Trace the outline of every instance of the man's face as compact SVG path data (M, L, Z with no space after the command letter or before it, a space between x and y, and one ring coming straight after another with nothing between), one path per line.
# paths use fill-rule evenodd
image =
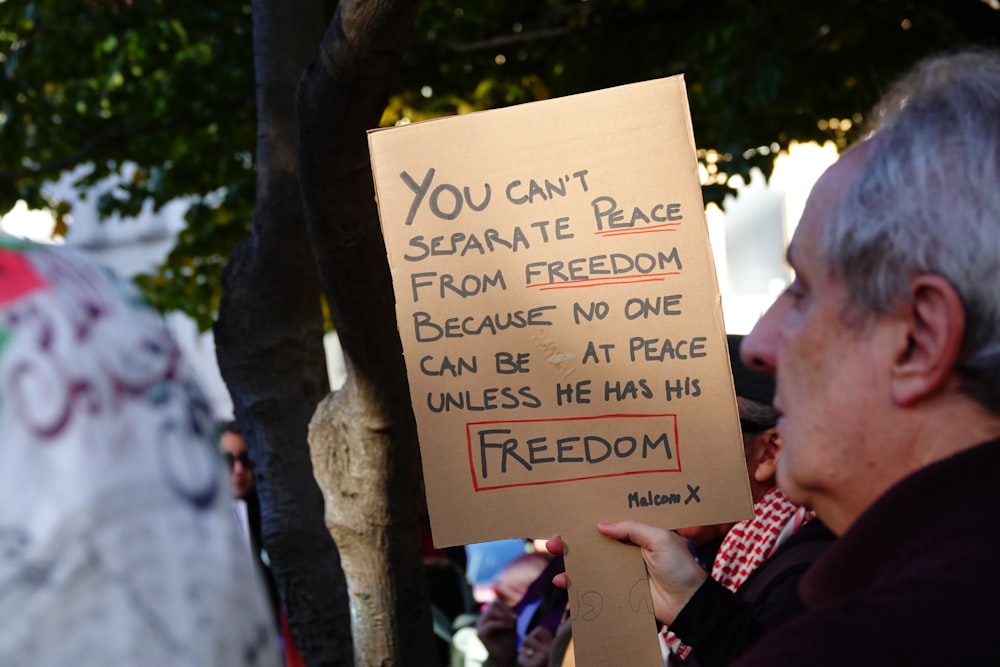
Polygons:
M850 325L844 317L849 300L843 281L831 275L818 250L819 234L824 215L856 176L866 156L863 148L850 151L821 178L811 194L787 253L796 277L743 342L740 355L748 365L775 373L777 384L774 406L780 415L777 429L784 445L777 467L777 484L792 501L813 507L836 531L839 513L853 485L863 487L871 480L866 476L884 467L890 448L880 452L877 446L868 447L889 396L885 386L888 379L881 353L887 348L879 343L887 326L882 318L864 324Z
M226 432L220 436L220 447L227 461L230 465L230 474L231 490L234 497L243 498L249 494L253 487L252 469L250 465L244 440L240 434Z

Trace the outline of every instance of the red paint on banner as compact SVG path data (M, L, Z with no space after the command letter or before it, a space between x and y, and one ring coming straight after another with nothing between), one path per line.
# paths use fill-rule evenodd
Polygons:
M37 273L31 264L20 254L15 252L0 250L0 307L21 298L34 291L44 288L47 284Z

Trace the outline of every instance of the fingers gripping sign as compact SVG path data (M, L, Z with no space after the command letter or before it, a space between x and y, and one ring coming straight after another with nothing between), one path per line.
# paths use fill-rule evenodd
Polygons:
M633 548L614 539L609 539L591 527L581 526L566 532L565 538L548 541L547 549L564 554L566 573L555 576L555 584L566 586L569 594L569 608L574 630L574 647L577 655L608 656L629 656L630 664L650 666L663 663L656 637L653 610L658 604L655 598L649 604L650 594L645 565Z
M690 554L684 539L674 532L635 521L624 521L616 523L598 523L597 528L600 533L626 547L639 547L645 568L641 576L624 589L628 591L628 606L634 614L642 614L644 609L655 616L657 620L669 625L708 576ZM582 593L578 592L570 597L579 601L579 608L573 612L575 621L577 617L593 617L593 590ZM560 536L548 541L547 549L554 553L567 555L567 569L571 569L567 545ZM567 588L571 587L571 576L563 573L553 578L556 585Z
M599 532L617 541L626 541L640 548L649 578L649 586L656 618L669 625L708 576L690 554L684 539L676 533L635 521L627 521L616 523L598 523Z

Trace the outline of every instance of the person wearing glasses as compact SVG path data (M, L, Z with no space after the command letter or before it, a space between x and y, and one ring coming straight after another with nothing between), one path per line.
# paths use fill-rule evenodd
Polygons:
M224 459L230 472L231 491L234 498L242 500L252 499L256 503L253 475L253 464L248 455L245 441L241 432L234 421L227 421L220 426L219 445Z
M232 495L233 511L242 534L266 585L267 594L275 621L275 626L281 633L281 603L275 580L269 566L269 560L261 542L261 514L259 502L254 485L253 471L254 465L248 454L244 436L235 421L225 421L219 427L219 447L229 472L230 490Z

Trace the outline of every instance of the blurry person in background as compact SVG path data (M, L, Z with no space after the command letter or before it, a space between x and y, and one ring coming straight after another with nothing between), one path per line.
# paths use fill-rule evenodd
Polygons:
M235 421L225 421L219 427L219 447L229 472L230 491L232 495L233 512L265 587L276 627L281 636L281 644L285 657L286 667L295 667L302 664L302 657L293 640L267 553L261 542L261 512L253 475L254 465L248 454L245 438Z
M220 427L219 444L230 473L231 492L234 498L245 500L255 495L254 490L253 465L248 455L245 441L242 434L234 421L226 421Z
M563 556L554 556L546 551L537 551L512 560L498 576L496 583L497 597L486 606L476 622L478 637L489 653L486 667L540 667L548 664L550 648L558 629L565 619L568 597L566 591L552 584L553 577L564 570Z
M235 421L225 421L219 428L219 446L229 471L230 488L233 499L233 510L239 526L260 573L265 583L276 627L280 629L280 621L282 612L280 599L276 583L270 569L267 555L261 544L261 514L259 502L254 485L253 470L254 466L248 455L245 440Z

